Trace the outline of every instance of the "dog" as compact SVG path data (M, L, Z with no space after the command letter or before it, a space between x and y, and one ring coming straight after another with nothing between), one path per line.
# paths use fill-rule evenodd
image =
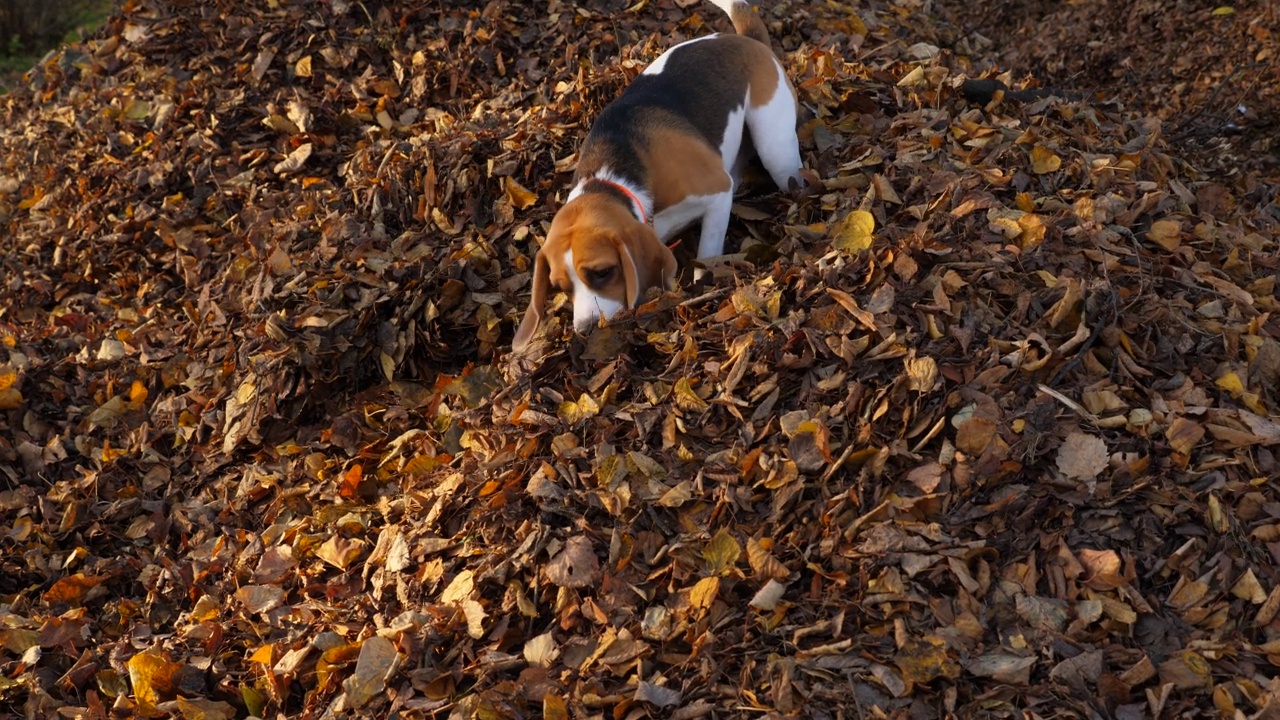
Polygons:
M513 348L518 351L528 344L542 320L551 287L573 293L573 325L580 331L636 305L650 287L671 288L678 266L666 242L695 221L702 222L697 258L722 256L735 188L753 152L780 190L802 187L795 90L771 46L767 29L753 6L744 0L712 0L731 20L737 34L713 34L677 44L661 55L597 118L581 148L572 191L555 217L535 260L530 304L513 338Z

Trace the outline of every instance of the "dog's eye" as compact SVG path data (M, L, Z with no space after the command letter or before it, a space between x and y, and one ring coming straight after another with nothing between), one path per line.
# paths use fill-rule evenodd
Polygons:
M617 270L617 266L610 266L602 268L585 268L584 270L586 283L593 288L599 288L608 284L612 281L616 274Z

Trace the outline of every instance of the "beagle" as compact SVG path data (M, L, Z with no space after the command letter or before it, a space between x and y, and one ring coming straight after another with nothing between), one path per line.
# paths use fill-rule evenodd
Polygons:
M513 339L516 351L528 345L543 316L551 286L573 294L573 324L579 331L636 305L650 287L669 288L676 274L676 260L665 243L694 221L702 221L698 258L722 255L734 194L742 169L755 153L780 190L801 186L801 161L796 131L797 105L795 92L772 48L764 23L747 0L711 0L731 18L737 34L714 34L680 43L664 52L598 117L581 148L572 191L553 220L545 242L535 259L531 302Z

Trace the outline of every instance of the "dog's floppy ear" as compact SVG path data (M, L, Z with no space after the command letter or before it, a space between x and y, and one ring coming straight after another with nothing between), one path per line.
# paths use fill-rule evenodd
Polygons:
M521 350L528 344L542 319L547 299L550 282L550 269L548 261L543 251L539 250L536 256L533 276L531 300L522 321L517 330L513 339L513 349L517 351Z
M661 286L664 291L673 290L678 267L676 259L671 249L665 244L658 240L655 233L654 238L657 242L659 249L659 254Z
M628 241L620 245L619 254L623 255L623 247L630 248L629 258L637 277L636 290L633 294L628 281L628 303L633 306L649 287L657 287L665 291L672 289L677 271L677 262L671 250L661 242L652 228L644 224L636 223L633 230L629 233Z
M616 234L610 234L609 238L616 250L625 283L625 299L627 308L634 308L641 293L645 289L644 278L639 274L635 257L630 247L631 243L624 241L622 237Z

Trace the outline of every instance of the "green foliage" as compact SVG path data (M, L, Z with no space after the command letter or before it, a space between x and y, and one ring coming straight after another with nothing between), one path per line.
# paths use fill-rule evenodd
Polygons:
M62 42L77 39L76 30L93 29L106 18L113 4L110 0L0 0L0 72L19 72L25 70L43 53Z

